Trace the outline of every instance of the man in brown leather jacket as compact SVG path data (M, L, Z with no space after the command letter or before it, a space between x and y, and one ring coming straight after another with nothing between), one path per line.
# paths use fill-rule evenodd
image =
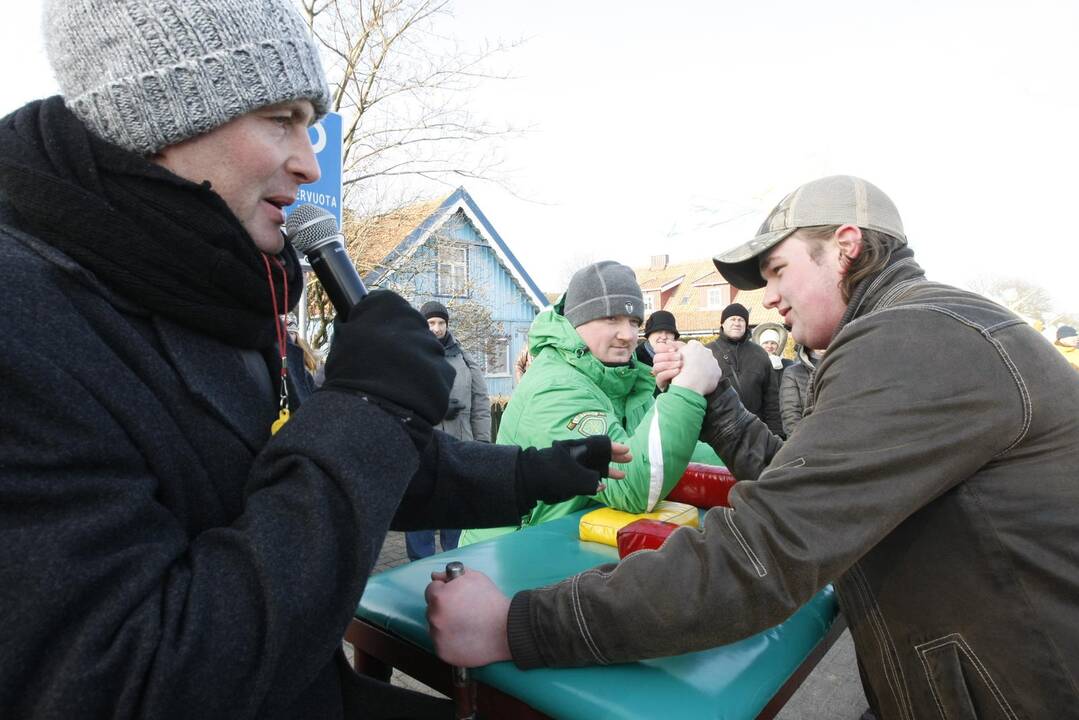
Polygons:
M730 492L730 507L710 510L700 530L680 529L658 551L641 553L560 584L504 598L480 572L428 588L429 617L439 654L454 664L471 665L512 658L522 668L612 663L682 653L736 641L781 622L827 583L834 583L853 636L871 700L883 718L1079 718L1079 458L1079 378L1052 346L1018 316L978 295L928 281L915 262L895 206L878 188L856 177L836 176L807 183L780 202L751 242L716 257L717 269L739 289L765 287L764 305L778 309L799 343L828 350L812 378L807 416L784 444L748 413L722 381L710 401L703 435L742 481ZM655 358L659 377L678 371L679 355L676 350Z

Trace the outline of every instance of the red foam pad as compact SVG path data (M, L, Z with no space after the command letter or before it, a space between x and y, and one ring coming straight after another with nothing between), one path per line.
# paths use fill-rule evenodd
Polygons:
M679 482L667 497L668 500L690 504L700 508L709 508L717 506L728 506L728 494L730 489L737 481L727 468L699 463L690 463Z
M670 534L680 526L669 522L650 519L639 519L619 529L617 533L617 542L619 557L623 558L634 551L659 548Z

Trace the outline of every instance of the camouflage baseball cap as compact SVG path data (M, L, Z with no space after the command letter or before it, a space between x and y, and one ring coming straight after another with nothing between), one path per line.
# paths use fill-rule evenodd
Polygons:
M876 186L858 177L838 175L815 180L801 186L787 196L771 211L753 239L737 247L714 256L713 261L720 274L737 289L746 290L761 288L766 284L759 271L759 256L785 239L801 228L849 224L882 232L902 240L906 240L899 214L891 200Z

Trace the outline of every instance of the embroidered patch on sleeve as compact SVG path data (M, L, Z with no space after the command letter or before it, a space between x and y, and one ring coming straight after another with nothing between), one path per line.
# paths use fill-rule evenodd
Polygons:
M608 422L606 414L602 412L592 411L577 414L567 425L567 429L572 430L576 429L578 433L584 436L603 435L607 434L608 426Z

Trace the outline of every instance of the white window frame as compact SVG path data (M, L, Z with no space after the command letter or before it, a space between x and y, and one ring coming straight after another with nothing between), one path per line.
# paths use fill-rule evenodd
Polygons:
M489 337L485 340L484 347L484 362L485 376L490 377L509 377L511 373L510 351L511 345L511 338L507 335L499 335ZM491 363L494 348L491 346L496 343L502 343L501 354L502 367L492 370Z
M716 285L706 287L706 307L712 309L717 308L721 308L725 306L723 295L723 290L722 286Z
M468 275L468 245L464 243L447 242L443 241L437 245L437 266L436 278L438 295L450 297L467 297Z

